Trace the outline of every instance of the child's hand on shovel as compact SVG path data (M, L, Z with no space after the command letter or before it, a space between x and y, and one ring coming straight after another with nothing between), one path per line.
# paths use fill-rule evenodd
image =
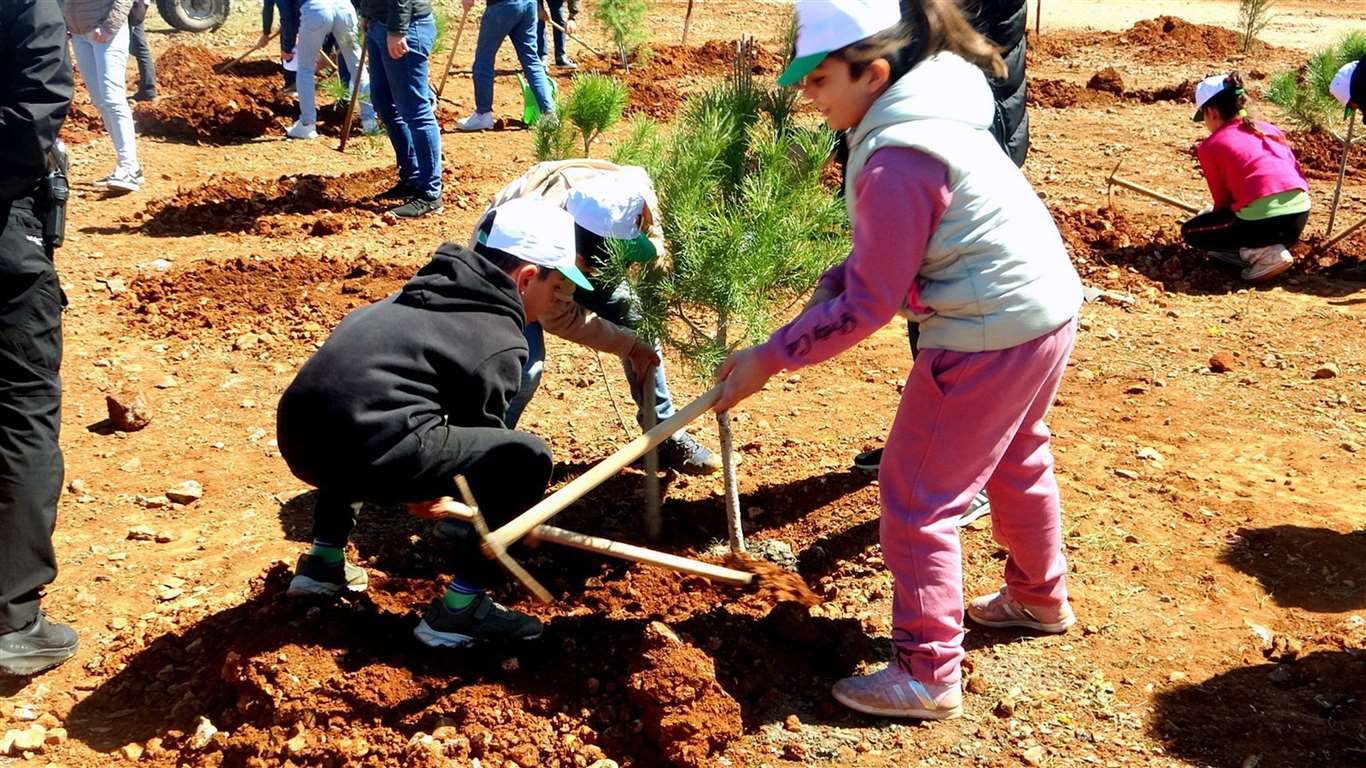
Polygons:
M713 408L716 413L724 413L763 388L771 376L760 360L756 350L752 347L730 354L717 373L717 380L725 384L722 393Z
M438 520L452 517L461 518L468 518L471 514L469 507L449 496L446 496L431 500L407 504L408 513L415 517L430 520Z

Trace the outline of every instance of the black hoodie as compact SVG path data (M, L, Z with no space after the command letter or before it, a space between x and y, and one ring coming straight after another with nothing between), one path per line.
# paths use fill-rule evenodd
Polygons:
M464 247L445 242L429 263L395 295L350 313L301 370L281 398L277 419L278 447L297 476L318 485L331 477L372 476L375 469L400 479L421 472L425 433L443 423L458 427L502 427L507 401L517 393L528 350L522 332L525 321L523 304L511 278L488 260Z

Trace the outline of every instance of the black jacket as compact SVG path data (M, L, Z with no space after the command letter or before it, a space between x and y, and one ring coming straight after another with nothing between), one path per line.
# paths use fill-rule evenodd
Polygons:
M366 19L384 24L388 34L398 35L407 33L409 21L432 14L432 0L355 0L361 16Z
M965 6L977 30L1003 49L1003 56L1008 72L1005 79L991 81L997 107L993 133L1017 166L1024 165L1029 145L1029 123L1026 108L1026 50L1027 0L970 0Z
M48 155L69 109L73 91L72 71L67 55L66 27L60 6L55 0L0 0L0 149L0 200L9 201L28 196L46 172Z
M425 436L434 426L503 427L507 402L517 393L528 350L522 332L525 321L522 301L511 278L485 258L459 245L444 243L425 267L397 293L377 303L350 313L304 366L282 396L277 415L278 447L296 474L307 480L321 472L357 472L388 468L410 477L418 471Z

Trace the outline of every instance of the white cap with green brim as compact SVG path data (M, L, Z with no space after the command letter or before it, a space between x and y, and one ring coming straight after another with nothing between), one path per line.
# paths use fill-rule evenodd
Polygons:
M899 0L796 0L795 7L798 28L795 57L778 79L779 85L788 86L797 84L823 61L830 53L892 28L902 20Z
M646 193L651 182L642 168L629 167L616 171L602 174L583 181L570 190L564 206L579 226L600 237L621 242L626 259L632 262L648 262L655 258L657 250L641 227L646 215Z
M562 209L552 204L536 199L519 198L510 201L494 209L491 228L483 243L490 248L500 250L528 263L557 270L576 286L591 291L592 286L576 264L574 226L573 217Z
M1193 119L1196 123L1202 121L1204 108L1209 101L1227 89L1235 87L1229 74L1219 74L1206 77L1196 85L1195 94L1195 103L1196 109Z

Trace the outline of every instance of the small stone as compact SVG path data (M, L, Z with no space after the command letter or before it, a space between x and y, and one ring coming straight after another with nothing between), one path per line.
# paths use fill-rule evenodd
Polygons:
M154 539L156 543L162 544L174 542L178 537L175 533L167 531L161 531L156 534Z
M1217 352L1208 360L1208 366L1211 372L1216 373L1225 373L1231 371L1235 368L1235 361L1232 355L1226 352Z
M802 723L796 714L789 714L784 721L784 730L795 733L800 731L802 727Z
M1125 389L1126 394L1133 394L1135 395L1148 393L1149 389L1148 386L1143 384L1134 384Z
M1025 750L1021 757L1025 763L1031 766L1038 766L1042 765L1044 757L1044 750L1042 746L1036 745Z
M1156 450L1150 447L1146 447L1140 449L1137 453L1138 458L1156 462L1160 462L1164 460L1162 455Z
M55 727L48 731L45 738L45 744L54 746L62 744L67 740L68 734L65 728L59 727Z
M1351 441L1345 441L1340 444L1341 449L1350 453L1357 453L1362 449L1359 445Z
M1335 363L1329 362L1318 367L1314 372L1312 378L1316 380L1323 379L1329 379L1338 377L1340 373L1339 367Z
M134 499L138 505L148 509L162 509L170 506L171 502L166 496L162 495L148 497L139 495Z
M172 502L184 505L189 505L199 500L203 495L203 488L199 482L192 480L187 480L166 491L165 495Z
M12 714L12 719L23 722L29 722L37 720L39 716L38 712L30 705L22 705L15 708Z
M121 295L127 291L127 287L125 282L122 278L112 277L102 280L110 294L114 296Z
M1184 680L1186 677L1186 673L1179 671L1174 671L1169 674L1169 682L1178 682Z
M152 412L145 399L139 392L128 390L116 396L106 396L106 403L109 419L117 430L125 432L134 432L146 428L152 421L153 417Z
M79 496L87 494L89 490L88 485L86 482L80 479L73 479L68 483L67 488L68 492L73 495Z
M782 752L784 758L795 761L804 761L807 756L807 751L805 745L797 741L789 741L783 745Z
M506 672L514 672L518 670L520 666L519 660L515 657L504 659L500 667Z
M42 750L46 737L46 728L39 724L35 723L21 731L12 731L6 734L6 739L10 740L11 744L10 751L15 754L20 754L24 752L37 752ZM14 733L13 739L9 739L9 733Z
M233 350L237 351L246 350L256 346L261 341L261 337L254 333L245 333L237 338L233 344Z
M1115 328L1111 327L1106 330L1104 335L1107 339L1114 340L1118 340L1120 337L1120 332Z
M968 677L966 681L965 688L969 693L977 695L984 695L989 692L989 686L984 677L979 674L973 674Z
M167 602L175 599L183 595L183 590L179 588L163 585L158 590L158 599L163 602Z
M159 389L170 389L178 387L179 385L178 381L172 376L166 376L159 381L155 386Z
M111 630L120 631L127 628L128 624L126 619L122 617L114 617L109 621L108 625Z
M139 761L143 757L144 749L142 745L135 743L129 743L120 748L120 752L127 760L135 762Z
M588 766L588 768L619 768L619 765L616 761L609 758L600 759Z
M134 541L151 541L155 539L156 533L154 529L148 526L140 525L129 529L127 533L127 539Z
M215 725L206 717L201 716L197 722L196 728L188 742L189 748L197 750L203 749L209 744L213 737L218 731Z
M287 741L285 745L287 752L291 755L297 756L303 752L307 747L307 741L304 734L300 733Z
M999 699L994 708L994 713L1001 718L1009 718L1014 716L1017 708L1017 703L1011 698L1007 696Z
M1140 479L1140 475L1136 472L1131 470L1121 468L1117 468L1112 471L1119 477L1131 480L1136 480Z

